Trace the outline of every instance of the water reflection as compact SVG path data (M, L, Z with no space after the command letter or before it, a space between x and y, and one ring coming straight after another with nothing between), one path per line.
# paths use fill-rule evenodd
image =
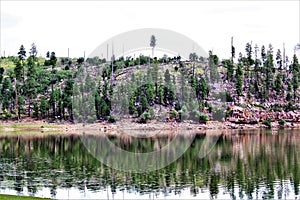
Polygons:
M0 193L20 194L58 198L124 198L142 197L149 198L157 197L162 198L229 198L233 199L240 198L300 198L300 171L300 130L281 130L275 133L262 130L253 130L251 131L229 131L217 136L216 144L206 157L201 157L201 151L205 151L203 144L208 137L204 134L197 134L190 147L180 158L163 169L142 173L126 172L118 171L106 166L93 157L84 146L79 135L42 134L38 135L23 134L19 135L0 134ZM129 151L152 152L158 145L165 146L168 136L141 138L112 136L108 138L120 147ZM92 136L100 139L105 136Z

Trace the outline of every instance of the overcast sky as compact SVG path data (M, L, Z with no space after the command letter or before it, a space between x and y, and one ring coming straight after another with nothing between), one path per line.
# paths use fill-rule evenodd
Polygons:
M1 56L5 50L6 55L16 55L21 44L23 44L28 52L33 41L37 46L40 55L45 56L47 51L55 51L57 56L67 56L67 49L70 48L70 57L81 57L85 51L87 56L100 44L111 37L126 31L141 28L162 28L172 30L185 35L195 41L206 51L211 50L222 58L228 58L230 54L230 42L233 35L236 51L244 53L245 44L251 41L258 46L272 44L276 52L285 43L287 52L291 58L295 44L300 43L299 18L300 1L181 1L156 1L152 2L142 1L109 1L19 1L1 1Z

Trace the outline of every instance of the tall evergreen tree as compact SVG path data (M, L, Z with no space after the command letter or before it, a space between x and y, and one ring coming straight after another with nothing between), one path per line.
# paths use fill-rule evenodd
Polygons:
M157 40L155 36L156 35L151 35L150 40L150 47L152 47L152 59L154 56L154 49L156 45Z
M1 91L2 103L2 109L3 111L6 110L9 112L11 112L13 108L14 102L14 97L13 99L14 93L13 86L9 78L7 77L6 76L3 80Z
M218 67L217 69L218 65L219 59L216 54L215 56L212 52L213 51L209 51L209 64L210 74L210 78L212 83L218 82L220 77L219 76Z
M170 80L171 80L171 76L169 71L167 68L164 75L165 83L168 84L169 84Z
M243 76L244 72L242 62L240 61L237 66L236 77L236 91L238 96L241 96L243 93L243 84L244 80Z
M22 65L23 79L23 83L25 86L25 70L24 63L26 56L26 51L24 46L22 45L21 45L19 50L18 55Z
M294 96L294 100L296 100L298 96L297 93L297 91L299 87L299 66L300 68L298 61L298 59L296 55L294 55L293 58L293 62L291 66L291 68L293 75L293 80L292 78L293 86Z
M15 66L14 71L16 79L16 107L18 119L19 121L21 118L21 111L20 107L19 96L21 95L20 92L21 82L23 79L23 72L22 61L20 60L18 60L16 64L16 68Z
M283 63L280 49L278 49L276 55L276 60L277 66L279 70L282 70L283 66Z
M25 88L26 88L25 92L27 97L28 103L28 115L30 118L31 110L31 106L32 98L35 98L37 94L37 84L38 84L36 80L37 73L36 68L36 64L34 60L35 59L34 56L30 56L28 59L28 67L27 78Z
M252 48L252 44L251 43L247 43L246 46L245 51L246 49L247 61L248 66L250 66L254 64L254 60L252 59L252 55L253 51Z
M2 83L4 71L4 68L0 66L0 85Z

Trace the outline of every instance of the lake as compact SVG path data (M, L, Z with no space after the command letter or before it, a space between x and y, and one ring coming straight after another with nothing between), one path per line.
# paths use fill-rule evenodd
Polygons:
M189 133L163 132L141 136L121 134L90 134L86 132L82 134L57 134L41 133L37 134L28 132L20 134L0 133L0 194L17 194L29 196L46 197L61 199L152 199L206 199L210 198L229 199L283 198L290 199L300 198L300 130L229 130L209 132ZM161 154L165 148L165 155Z

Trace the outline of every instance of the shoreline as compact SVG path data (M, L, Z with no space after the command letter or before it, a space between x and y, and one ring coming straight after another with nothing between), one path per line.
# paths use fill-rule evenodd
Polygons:
M163 122L155 120L144 124L138 123L131 119L120 119L114 123L106 122L101 122L89 124L78 123L76 124L68 122L51 123L41 120L36 120L28 119L21 122L11 120L7 121L0 121L0 132L34 131L40 131L44 132L50 131L67 133L71 133L83 130L88 131L86 130L105 132L111 131L126 130L144 130L148 131L163 130L197 130L201 131L206 130L237 130L260 129L262 128L267 129L300 129L300 122L288 122L284 125L281 125L277 122L271 122L271 128L270 128L262 123L253 124L239 123L233 123L228 121L222 122L214 121L210 121L205 124L198 123L184 122Z

